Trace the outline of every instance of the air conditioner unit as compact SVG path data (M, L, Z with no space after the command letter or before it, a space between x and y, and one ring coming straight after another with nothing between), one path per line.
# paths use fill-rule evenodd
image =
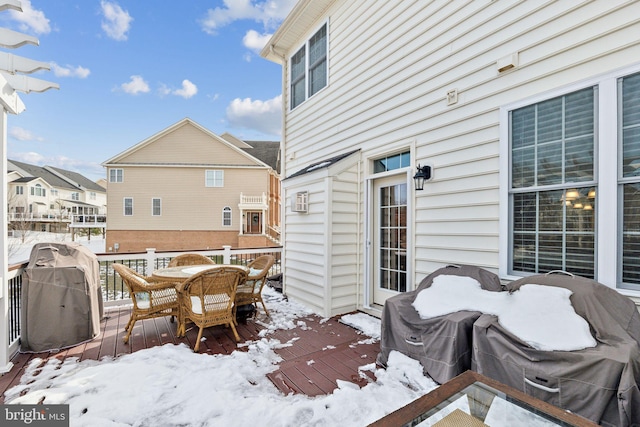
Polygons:
M308 191L298 192L293 194L291 198L291 208L292 212L304 213L308 213Z

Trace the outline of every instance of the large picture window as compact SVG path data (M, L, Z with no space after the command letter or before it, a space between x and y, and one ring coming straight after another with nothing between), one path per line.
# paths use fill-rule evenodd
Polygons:
M595 269L595 221L597 184L595 180L594 155L596 144L596 111L598 91L595 86L514 110L510 112L509 131L511 161L510 180L511 237L510 246L511 261L510 270L514 272L533 273L543 273L555 270L563 270L594 279Z
M290 108L293 109L315 94L327 85L328 76L327 57L327 25L326 23L291 57L290 64Z

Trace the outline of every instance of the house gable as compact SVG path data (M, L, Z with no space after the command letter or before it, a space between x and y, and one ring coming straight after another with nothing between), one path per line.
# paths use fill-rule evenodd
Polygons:
M224 139L217 136L189 119L183 120L136 145L104 163L105 166L126 165L155 165L159 166L178 165L236 167L264 167L265 165Z

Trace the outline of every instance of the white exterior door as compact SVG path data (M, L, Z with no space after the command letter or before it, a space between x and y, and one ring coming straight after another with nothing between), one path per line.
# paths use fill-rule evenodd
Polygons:
M407 210L408 190L406 174L401 174L377 179L373 182L372 201L373 224L372 235L372 275L371 285L373 289L373 305L384 305L386 299L399 293L407 291L407 267L408 221Z

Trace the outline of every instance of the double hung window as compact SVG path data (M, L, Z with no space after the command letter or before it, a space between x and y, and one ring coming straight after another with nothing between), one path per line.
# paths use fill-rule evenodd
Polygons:
M224 187L224 170L205 170L205 187Z
M327 25L326 23L291 57L290 66L291 73L290 78L291 83L290 90L290 108L293 109L322 89L327 85L327 75L328 71L327 64Z

